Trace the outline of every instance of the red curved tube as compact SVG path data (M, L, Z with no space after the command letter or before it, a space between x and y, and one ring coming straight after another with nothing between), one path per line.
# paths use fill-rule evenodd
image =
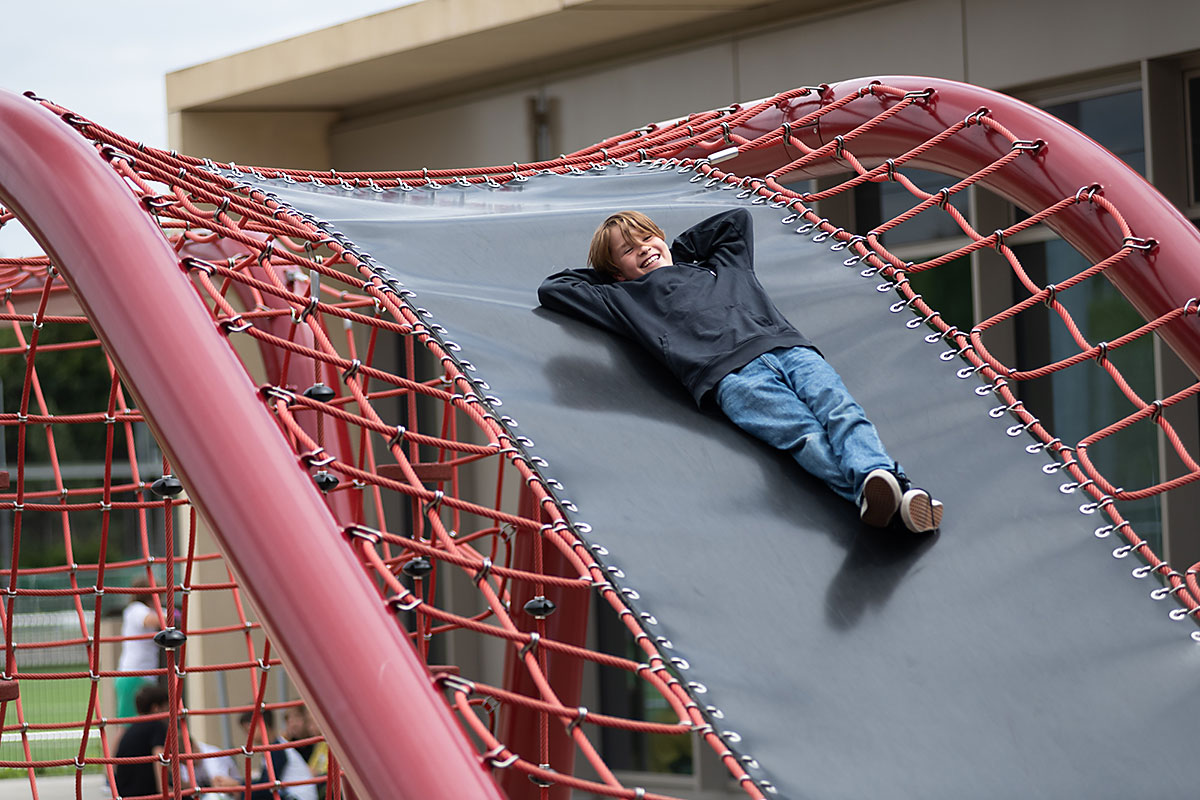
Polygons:
M1050 114L1014 98L993 91L950 80L901 76L883 76L834 83L819 101L815 92L789 101L730 132L751 139L799 119L823 106L856 92L873 80L907 91L935 90L931 99L854 138L845 146L871 167L914 148L985 106L993 118L1020 139L1046 141L1035 155L1024 155L978 183L1028 210L1037 211L1098 182L1105 197L1120 209L1134 236L1158 241L1155 250L1136 251L1105 274L1148 321L1184 306L1200 294L1200 231L1149 183L1101 145ZM1007 139L988 127L972 125L908 164L959 176L972 174L1011 150ZM1124 235L1113 218L1096 205L1084 202L1052 217L1047 224L1094 263L1105 259L1121 248ZM792 134L813 148L834 141L899 101L894 98L864 97L826 115L815 128L794 129ZM762 176L790 163L799 155L780 145L750 151L720 165L733 174ZM1159 333L1196 374L1200 376L1200 322L1193 314L1162 329ZM681 158L700 158L727 147L721 139L677 154ZM833 162L825 160L825 169L806 174L811 177L829 171Z
M435 797L502 798L394 619L390 617L348 546L334 533L340 528L262 403L229 346L216 335L213 322L155 223L93 148L46 109L17 95L0 90L0 201L12 209L66 277L204 518L253 601L262 622L319 719L360 797L425 799ZM334 587L313 604L313 588Z

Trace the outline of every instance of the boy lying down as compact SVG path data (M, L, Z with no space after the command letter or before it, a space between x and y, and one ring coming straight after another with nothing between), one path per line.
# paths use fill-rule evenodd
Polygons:
M752 220L747 210L739 208L709 217L685 231L668 248L661 228L639 211L623 211L608 217L594 233L588 254L589 269L566 270L548 277L537 290L541 304L634 340L666 365L700 404L709 394L729 420L771 446L789 453L803 468L824 481L835 493L858 505L861 521L873 527L887 527L897 515L910 532L929 532L939 528L944 506L924 489L913 487L898 464L888 455L873 424L817 349L775 307L754 274Z

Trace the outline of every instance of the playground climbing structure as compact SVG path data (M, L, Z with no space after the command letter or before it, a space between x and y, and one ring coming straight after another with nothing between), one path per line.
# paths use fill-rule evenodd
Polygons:
M665 797L626 782L606 764L597 742L603 728L701 739L750 797L794 796L806 779L743 745L754 719L736 719L707 697L703 665L681 655L680 626L647 610L603 530L536 447L538 420L510 415L496 380L463 345L399 265L305 206L301 195L407 201L419 211L456 192L511 203L526 183L673 178L692 190L775 214L789 233L836 255L833 268L874 280L912 331L920 330L979 397L994 397L993 414L1055 476L1117 558L1136 557L1134 573L1177 622L1200 615L1195 567L1164 562L1121 512L1122 503L1160 495L1196 481L1200 467L1173 428L1172 410L1200 391L1200 383L1156 400L1135 392L1114 363L1123 346L1158 335L1196 372L1200 367L1195 270L1198 233L1130 169L1067 126L1010 98L948 81L893 77L804 88L640 128L551 161L469 169L362 173L314 172L218 163L140 145L39 97L0 95L0 224L21 223L46 254L1 261L7 335L0 355L23 365L0 415L9 454L0 510L12 531L4 581L5 670L0 679L0 729L20 750L0 767L20 770L35 795L42 768L101 769L113 788L116 719L101 690L121 673L109 655L122 637L101 632L103 616L138 595L159 613L163 667L145 674L169 687L168 737L163 758L144 757L162 771L169 797L197 796L196 763L278 749L256 733L232 747L202 753L181 723L200 715L233 715L291 707L267 693L270 670L285 666L332 747L326 797L565 797L572 791L617 797ZM1082 440L1066 442L1022 405L1021 383L1089 363L1104 369L1129 403L1126 412ZM964 330L945 321L910 281L982 249L997 250L1026 294L1013 306ZM1133 425L1157 427L1180 469L1152 485L1124 489L1102 474L1088 452ZM1021 314L1045 307L1070 334L1076 353L1032 368L1003 363L989 347L989 332ZM1146 321L1113 341L1091 341L1061 299L1084 281L1115 284ZM620 718L579 705L585 666L630 675L659 695L671 721ZM911 192L911 207L871 230L853 231L821 216L819 204L867 184L893 181ZM1046 225L1088 258L1088 268L1054 285L1036 285L1009 246L1011 238ZM888 234L929 213L949 215L970 243L917 264L888 250ZM505 663L503 685L492 685L439 658L450 635L497 641ZM951 202L975 186L995 192L1029 212L1004 230L977 232ZM68 600L74 627L69 636L17 641L23 605L49 594ZM184 703L188 676L216 672L249 686L250 704L201 708ZM22 704L32 686L55 681L87 687L77 707L55 721L29 720ZM615 615L637 656L587 647L588 615ZM104 391L78 398L52 363L67 356L99 365ZM191 661L198 640L232 634L244 638L245 658L218 663ZM27 653L81 647L86 668L51 672L22 669ZM74 479L56 444L90 442L101 472L93 482ZM61 542L61 564L26 566L31 530ZM137 529L140 554L110 562L107 541L116 525ZM230 599L232 619L194 624L192 608L218 595ZM916 166L956 177L938 192L922 191L904 172ZM133 431L148 424L163 455L148 474ZM446 587L466 580L478 593L477 609L449 608ZM43 758L36 748L45 733L75 745L71 757ZM463 294L487 292L487 275L458 278ZM196 579L201 565L228 571L219 582ZM74 556L84 537L97 543L86 561ZM59 588L34 588L33 576L54 576ZM203 550L199 527L210 529L217 548ZM130 587L132 573L148 578L149 588Z

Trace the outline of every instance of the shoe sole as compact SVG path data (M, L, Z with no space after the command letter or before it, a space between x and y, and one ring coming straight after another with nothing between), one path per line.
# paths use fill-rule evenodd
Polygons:
M863 523L870 526L880 528L887 526L900 506L899 484L890 473L879 471L870 474L865 481L862 492L862 505L859 517Z
M902 499L900 513L906 528L912 532L923 533L937 530L940 526L944 510L942 502L933 499L925 490L915 489L905 493Z

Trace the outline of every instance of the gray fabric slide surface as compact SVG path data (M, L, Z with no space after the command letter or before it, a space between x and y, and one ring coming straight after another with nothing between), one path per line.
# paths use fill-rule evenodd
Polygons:
M1137 561L1111 557L1117 541L1092 535L1103 519L1078 512L1085 497L1060 493L1061 476L1041 472L1047 457L1024 452L1031 439L1004 435L1013 419L988 417L995 398L976 396L977 380L955 377L964 362L938 360L946 345L925 343L926 328L905 328L911 312L888 313L897 296L842 265L844 255L780 222L786 213L667 170L632 167L570 176L540 176L504 187L352 193L267 180L261 185L298 209L327 221L406 285L478 370L549 468L592 531L587 540L602 544L640 598L630 604L658 619L649 632L666 636L688 666L680 676L707 689L697 700L724 713L713 721L735 751L758 761L750 773L788 798L1127 798L1194 795L1192 728L1200 713L1200 648L1148 593L1155 585L1129 576ZM627 341L538 307L535 290L544 275L583 263L591 231L611 211L634 207L651 215L672 237L701 218L738 204L754 211L758 276L781 309L836 367L913 480L947 502L940 535L921 537L861 527L855 510L784 457L739 431L715 412L699 410L666 370Z

